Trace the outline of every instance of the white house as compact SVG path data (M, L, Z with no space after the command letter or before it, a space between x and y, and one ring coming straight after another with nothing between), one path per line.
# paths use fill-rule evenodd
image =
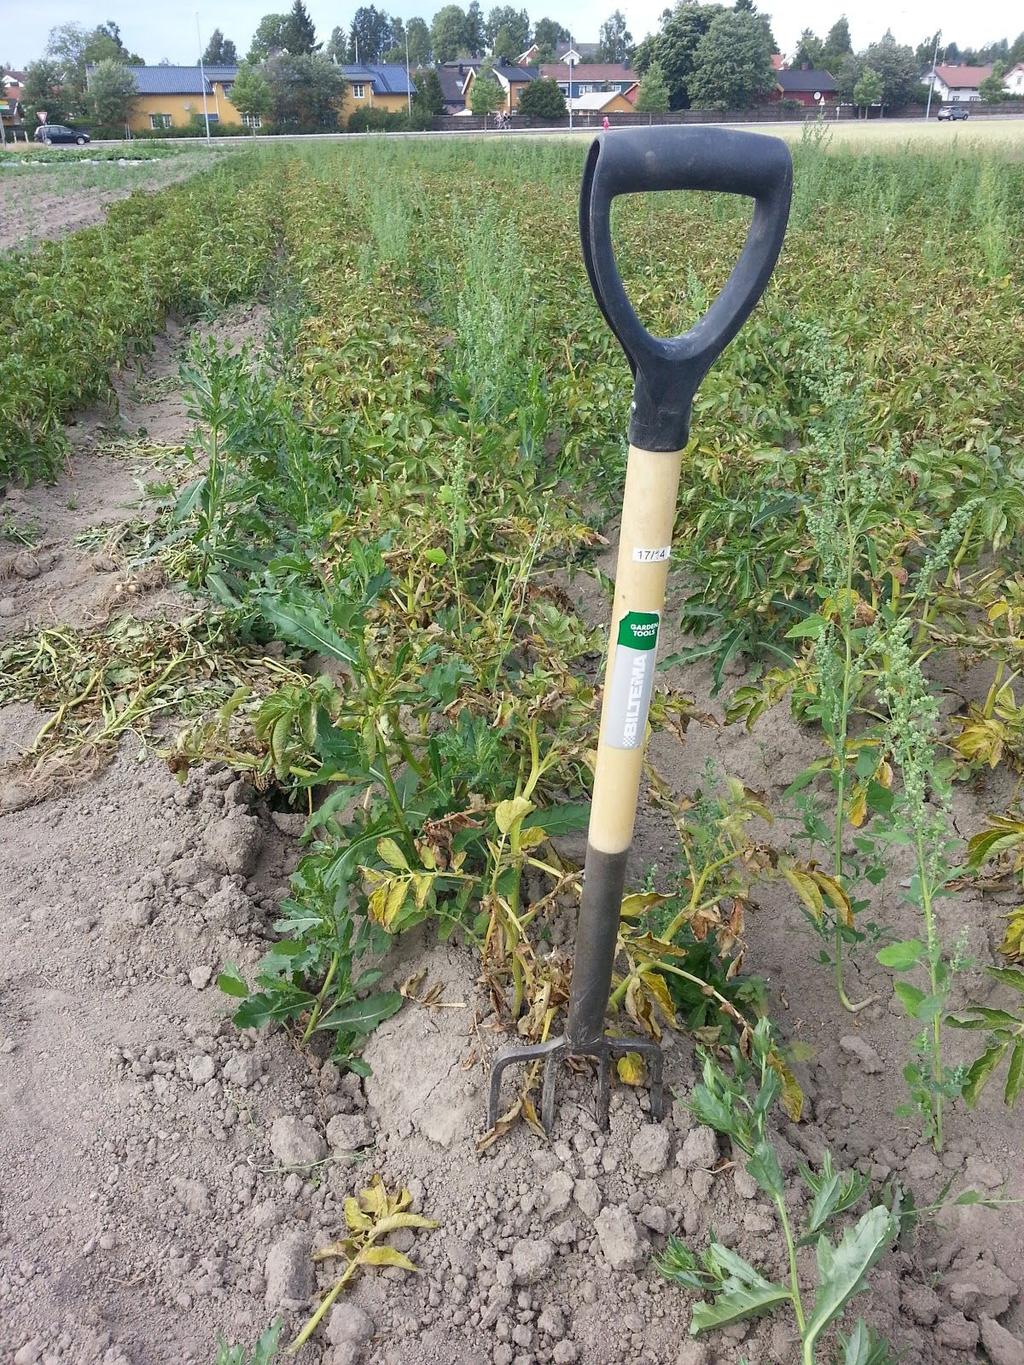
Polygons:
M971 66L939 64L923 78L925 86L932 82L933 97L945 102L972 102L980 99L980 85L992 72L992 66Z
M1016 98L1024 98L1024 62L1018 64L1005 74L1004 89L1007 94Z

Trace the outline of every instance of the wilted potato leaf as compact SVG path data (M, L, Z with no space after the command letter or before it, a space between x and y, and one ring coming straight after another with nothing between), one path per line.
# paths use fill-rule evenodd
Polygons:
M630 1052L618 1058L616 1065L616 1069L619 1080L628 1086L639 1087L645 1085L646 1075L646 1069L640 1054L636 1052Z

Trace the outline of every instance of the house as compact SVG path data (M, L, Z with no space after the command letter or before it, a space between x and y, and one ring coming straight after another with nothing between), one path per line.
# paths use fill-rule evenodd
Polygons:
M992 72L992 66L975 66L938 64L932 72L927 72L922 80L926 86L931 83L934 96L945 102L972 102L980 99L980 85Z
M440 84L445 107L444 114L453 115L465 112L466 107L464 93L466 73L471 70L478 70L482 62L478 59L470 59L466 58L441 64L436 69Z
M638 76L629 66L617 63L583 63L578 65L574 62L571 66L564 63L543 64L540 68L542 78L554 79L568 100L595 92L613 91L623 95L632 102L638 85Z
M237 73L237 66L206 66L201 73L199 66L169 66L131 66L127 68L134 78L138 94L128 120L130 131L168 130L188 126L195 120L202 121L207 114L212 129L219 123L259 127L261 120L244 118L230 101L230 90ZM87 67L87 83L93 68Z
M350 64L337 67L347 83L341 106L341 114L345 120L359 109L366 108L382 109L387 112L405 112L408 108L410 97L416 93L416 87L405 67L393 64Z
M0 71L0 119L4 132L21 131L24 127L24 113L21 101L24 87L25 73L20 71Z
M566 101L568 107L574 113L595 113L603 115L613 113L634 113L634 106L629 94L623 94L616 90L586 92ZM638 83L634 83L632 94L634 100Z
M767 97L768 102L794 101L806 107L834 105L838 98L839 90L837 81L829 72L804 65L798 68L781 68L775 71L776 87Z
M572 43L561 42L555 46L554 53L556 62L561 63L571 62L575 65L585 62L597 62L600 51L600 43ZM541 48L534 42L528 49L516 58L516 65L525 66L532 66L541 54Z
M1017 98L1024 98L1024 63L1019 63L1006 73L1004 80L1004 90L1007 95Z
M540 74L537 68L503 64L497 64L492 69L492 74L504 93L503 112L513 112L518 106L522 91L532 82L539 79ZM477 75L478 67L468 69L463 86L463 95L465 106L470 108L472 87Z

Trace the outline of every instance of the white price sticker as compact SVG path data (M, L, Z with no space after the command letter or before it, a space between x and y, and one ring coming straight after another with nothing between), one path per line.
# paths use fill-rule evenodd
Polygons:
M632 556L634 562L645 563L658 563L670 560L671 554L671 545L655 548L634 548Z

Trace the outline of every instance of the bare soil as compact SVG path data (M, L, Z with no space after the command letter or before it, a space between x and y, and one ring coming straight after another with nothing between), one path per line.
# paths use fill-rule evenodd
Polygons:
M77 230L104 222L110 205L139 190L154 192L194 174L208 162L191 150L174 157L121 166L116 163L55 163L22 168L6 164L0 151L0 175L3 184L4 210L0 218L0 249L28 246L40 241L55 240Z
M327 1365L711 1365L711 1361L787 1365L798 1357L786 1324L769 1320L728 1330L708 1344L687 1337L690 1296L659 1281L649 1259L673 1229L699 1247L709 1228L770 1274L780 1273L784 1252L765 1201L712 1132L695 1126L683 1103L696 1075L690 1041L666 1038L666 1072L675 1101L664 1124L650 1124L646 1093L615 1088L609 1133L598 1131L591 1076L564 1074L555 1132L547 1144L521 1126L481 1156L487 1067L499 1039L470 951L418 932L399 943L390 971L396 983L422 968L442 993L429 1006L411 1003L374 1033L365 1054L374 1074L364 1083L290 1046L283 1034L238 1034L214 981L229 961L250 970L263 952L299 846L300 817L272 813L227 769L200 768L181 786L162 763L129 738L99 776L49 800L0 816L0 1101L4 1158L0 1180L0 1360L17 1365L196 1365L213 1360L216 1335L251 1342L275 1315L295 1329L317 1301L310 1251L344 1230L343 1201L375 1173L412 1191L417 1209L440 1222L437 1232L395 1235L424 1273L412 1277L393 1269L358 1281L299 1360ZM895 1118L912 1027L890 1003L891 980L867 948L856 956L849 990L879 999L854 1018L840 1010L816 941L785 897L769 892L750 915L748 967L766 978L772 1016L810 1051L799 1077L809 1100L804 1123L778 1123L786 1177L827 1149L882 1181L898 1175L926 1205L947 1183L1021 1198L1019 1125L992 1093L972 1117L954 1109L942 1159L921 1144L913 1118ZM993 1365L1022 1365L1024 1218L969 1206L927 1220L881 1263L857 1307L906 1358L933 1365L990 1359ZM137 404L138 378L120 377L119 410L82 420L73 464L60 483L0 504L41 524L36 573L0 584L0 625L8 632L140 606L139 593L111 606L104 586L118 570L98 567L72 544L80 530L147 513L130 467L90 450L97 429L120 421L174 444L187 435L180 393ZM691 726L686 745L660 737L651 758L678 791L693 791L709 759L777 802L781 790L818 751L816 739L779 707L753 729ZM983 963L991 960L999 906L965 890L943 902L944 931ZM645 810L633 854L634 875L673 859L670 830ZM0 710L0 762L24 750L44 718L29 705ZM957 792L957 829L966 837L1010 794L998 787ZM896 868L880 892L875 917L902 938L914 931ZM175 374L180 334L161 343L141 377L148 382ZM581 612L602 621L608 606L594 579L580 574L575 585ZM720 716L703 671L670 676ZM174 610L174 589L159 585L144 609ZM976 690L973 678L946 679L951 704ZM217 335L261 325L254 314L226 318ZM571 925L555 923L551 951L571 951ZM979 970L969 970L957 990L985 997Z

